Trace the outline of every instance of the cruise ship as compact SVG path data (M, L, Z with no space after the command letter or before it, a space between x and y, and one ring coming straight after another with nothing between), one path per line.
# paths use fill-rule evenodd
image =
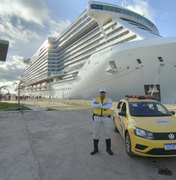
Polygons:
M114 100L118 100L128 94L143 95L151 95L156 99L165 103L176 103L176 81L174 77L176 76L176 37L161 37L157 28L152 22L145 17L123 7L103 2L91 1L85 10L62 34L57 37L48 37L47 39L32 57L24 72L22 81L24 84L22 91L23 95L32 96L38 96L48 98L72 98L91 99L99 94L99 89L104 86L108 92L108 96Z

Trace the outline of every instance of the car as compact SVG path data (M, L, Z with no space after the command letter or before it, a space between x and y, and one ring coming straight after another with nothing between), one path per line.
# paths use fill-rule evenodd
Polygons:
M117 107L114 111L114 117L113 115L115 126L115 130L121 134L125 142L126 151L129 156L140 155L138 156L161 157L176 157L176 117L174 116L175 112L174 111L170 111L161 103L153 99L149 96L127 96L118 102Z

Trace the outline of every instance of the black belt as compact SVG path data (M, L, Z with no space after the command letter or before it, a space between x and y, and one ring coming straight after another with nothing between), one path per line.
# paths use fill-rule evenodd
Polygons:
M94 114L94 116L102 117L106 117L111 118L111 115L98 115Z

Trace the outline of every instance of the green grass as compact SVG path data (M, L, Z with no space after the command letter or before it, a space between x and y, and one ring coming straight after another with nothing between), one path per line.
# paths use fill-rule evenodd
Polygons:
M10 111L23 110L31 110L31 109L25 106L21 105L20 106L19 108L17 103L0 102L0 110L6 111Z

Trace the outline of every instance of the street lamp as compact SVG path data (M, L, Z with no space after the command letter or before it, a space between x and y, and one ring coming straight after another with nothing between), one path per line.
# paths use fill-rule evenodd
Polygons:
M18 86L17 85L18 92L17 96L18 104L18 108L20 108L20 101L21 97L20 99L20 93L21 85L23 82L24 81L19 81L19 83L15 82L14 85L17 84Z

